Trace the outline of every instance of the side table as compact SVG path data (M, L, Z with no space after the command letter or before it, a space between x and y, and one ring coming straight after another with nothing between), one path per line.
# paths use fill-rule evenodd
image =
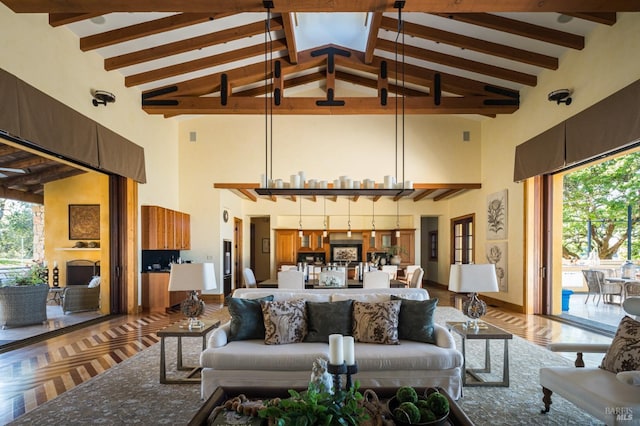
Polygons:
M182 341L183 337L202 337L202 346L203 352L206 348L206 343L207 334L212 330L216 328L220 325L220 321L211 321L203 320L204 326L200 328L194 328L190 329L185 323L177 323L166 327L156 333L161 339L160 368L160 383L165 384L177 384L200 383L201 379L193 376L201 370L200 366L195 367L183 366ZM177 337L177 370L191 370L184 379L167 379L166 372L165 337Z
M65 287L50 287L49 290L49 297L47 301L47 302L52 301L56 303L57 305L61 305L62 303L62 297L64 293L65 289Z
M463 386L496 386L509 387L509 359L508 340L514 338L512 334L490 324L479 322L479 329L467 327L467 322L446 322L447 328L461 337L462 343L463 367ZM484 381L477 373L491 373L490 344L490 340L503 340L504 344L502 381ZM467 359L466 352L466 340L485 340L485 367L482 369L472 369L466 368ZM478 381L467 382L467 373Z

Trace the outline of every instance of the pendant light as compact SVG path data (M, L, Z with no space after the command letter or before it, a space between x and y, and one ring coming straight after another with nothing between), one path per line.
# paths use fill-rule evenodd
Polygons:
M326 197L323 197L323 227L324 225L323 232L323 238L326 238L328 234L327 228L326 211Z
M375 199L372 199L373 210L372 217L372 226L371 237L375 237L376 236L375 223Z
M299 200L299 223L298 236L301 238L303 238L302 222L302 197L300 197Z
M350 208L351 198L348 198L348 226L347 237L350 238L352 237L351 229L350 214Z
M396 201L397 211L396 220L396 224L395 237L398 238L400 237L399 217L399 201L400 200Z

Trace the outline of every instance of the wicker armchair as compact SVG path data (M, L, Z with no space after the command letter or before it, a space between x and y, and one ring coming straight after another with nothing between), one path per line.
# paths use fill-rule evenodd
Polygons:
M593 294L593 300L596 301L596 307L599 303L602 297L605 303L613 303L613 296L618 296L619 300L621 301L623 297L623 288L622 284L609 282L605 281L605 277L604 272L597 270L582 270L586 282L588 287L588 294L585 300L585 305L589 298L589 296ZM597 302L596 299L596 294L597 296Z
M12 286L0 287L0 325L3 329L6 327L15 327L43 323L47 321L46 304L48 296L49 286L44 283L39 285Z
M100 306L100 286L89 288L87 285L77 286L70 286L66 287L63 296L62 309L65 314L72 312L89 311L98 310Z

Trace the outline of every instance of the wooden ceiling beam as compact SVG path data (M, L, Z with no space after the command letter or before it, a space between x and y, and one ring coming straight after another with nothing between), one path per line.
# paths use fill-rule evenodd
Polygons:
M365 49L364 64L370 64L374 56L374 51L376 47L378 39L378 35L383 15L382 13L373 13L371 22L366 45Z
M325 77L325 73L323 69L321 70L301 76L289 79L284 81L284 86L285 90L295 87L319 81L323 80ZM263 96L265 92L264 86L233 92L231 96ZM271 84L267 84L267 92L272 92L273 88Z
M291 13L285 13L281 15L282 21L282 25L284 30L286 43L288 50L288 54L290 63L295 64L297 63L297 47L294 29L293 19L291 19Z
M184 62L174 65L156 69L149 71L131 75L125 77L125 86L130 87L179 75L225 64L257 56L264 53L264 44L257 44L244 48L233 50L215 55ZM284 39L273 40L272 49L273 52L279 52L288 50Z
M503 58L543 68L555 70L558 68L558 59L554 57L549 56L487 41L421 25L404 21L403 25L405 34L411 36L420 38L457 47ZM399 25L397 19L387 17L382 18L381 28L396 32Z
M219 90L220 77L222 72L217 73L208 75L188 80L172 85L145 91L145 95L159 91L169 87L175 87L175 90L170 93L156 97L164 99L177 96L194 95L199 96L213 93ZM252 65L237 68L225 71L232 85L240 86L265 80L264 69L264 63L257 63ZM288 63L288 58L274 58L274 60L280 60L282 65L282 72L285 76L290 73L299 72L323 65L326 60L322 56L302 63L292 64Z
M102 12L95 12L93 13L74 13L52 14L49 15L49 23L52 27L56 27L90 19L96 17L104 15Z
M105 59L105 69L109 71L166 57L174 55L204 48L264 33L264 21L254 23L219 31L213 33L182 40L137 51ZM282 29L281 18L274 18L271 22L271 27L273 31Z
M264 111L264 99L248 97L229 97L225 106L221 105L220 99L213 97L178 97L174 98L164 98L163 102L168 101L175 102L175 105L161 105L143 104L143 110L150 114L254 114L258 111ZM395 105L389 104L383 107L377 97L364 98L336 97L346 102L344 106L317 107L316 101L321 99L296 97L283 98L280 106L274 106L273 115L299 115L303 114L324 115L375 114L395 114ZM410 97L405 99L405 114L509 114L514 112L518 109L518 105L506 105L492 102L488 104L484 101L492 101L496 100L481 96L471 96L467 97L443 97L439 106L434 106L429 97Z
M529 23L496 15L485 13L457 13L455 14L435 14L435 15L461 22L529 38L573 49L580 50L584 49L584 37L582 36Z
M418 194L414 197L413 196L413 201L416 202L417 202L425 198L437 190L435 189L430 189L426 190L423 190Z
M83 51L89 51L148 36L178 29L214 20L232 14L190 13L183 13L165 17L160 19L144 22L84 37L80 38L80 49Z
M338 70L336 73L336 79L340 81L344 81L361 86L366 87L373 89L377 89L377 80L370 79L366 77L356 75L346 72ZM409 88L404 88L405 95L408 96L418 97L421 96L429 96L429 93L423 92ZM390 93L400 93L403 89L403 88L397 85L388 84L388 89Z
M186 2L181 0L1 0L16 13L85 13L110 11L115 12L192 12L196 13L245 12L265 12L262 3L255 0L230 0L213 2L209 0L193 0ZM554 0L554 2L533 0L522 1L502 0L476 0L462 1L440 0L423 0L405 3L403 11L408 12L457 13L496 12L595 12L640 11L640 6L637 1L621 0ZM391 12L397 10L394 6L395 0L353 0L345 1L307 0L303 2L299 0L280 0L275 2L272 13L294 12Z
M11 189L4 186L0 183L0 198L2 198L32 203L44 205L44 196L36 194L29 192Z
M406 56L412 57L420 60L437 63L443 65L465 70L476 73L519 83L534 87L537 83L537 77L533 75L467 59L409 45L405 45L403 50ZM376 48L388 52L395 52L395 42L379 38Z
M436 201L436 202L447 198L452 196L458 193L459 192L463 191L463 189L453 189L445 191L443 194L437 195L439 196L434 197L434 201Z
M612 26L617 22L617 15L615 11L607 13L593 13L567 12L563 12L563 14L571 16L601 24Z

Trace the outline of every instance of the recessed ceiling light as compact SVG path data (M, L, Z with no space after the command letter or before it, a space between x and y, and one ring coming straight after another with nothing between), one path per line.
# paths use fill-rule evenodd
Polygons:
M568 15L562 14L560 14L557 18L557 22L560 23L566 23L570 22L573 18L573 17Z
M92 18L89 20L95 24L100 25L104 24L106 21L105 17L101 15Z

